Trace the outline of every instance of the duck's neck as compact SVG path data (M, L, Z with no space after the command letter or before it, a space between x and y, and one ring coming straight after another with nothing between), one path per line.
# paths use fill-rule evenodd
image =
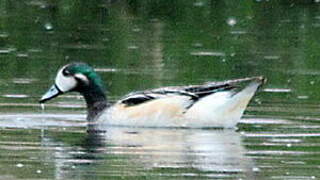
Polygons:
M87 116L87 120L89 121L93 121L97 119L97 116L99 116L103 110L107 107L107 99L105 94L102 88L94 86L90 86L81 91L80 93L84 96L87 106L88 113Z

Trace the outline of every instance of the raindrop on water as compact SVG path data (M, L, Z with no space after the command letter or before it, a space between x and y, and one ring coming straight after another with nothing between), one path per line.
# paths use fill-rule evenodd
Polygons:
M261 100L259 98L255 98L254 101L258 104L262 104Z
M15 55L18 57L23 58L27 58L29 55L26 53L19 53Z
M261 170L257 167L253 167L252 170L255 172L257 172Z
M135 32L140 32L142 30L139 28L133 28L132 31Z
M196 47L202 47L204 45L201 43L194 43L193 46Z
M309 96L301 95L302 96L297 96L298 99L309 99Z
M201 7L204 6L204 2L195 2L193 5L197 7Z
M24 166L23 164L19 163L15 165L20 168Z
M0 49L0 54L6 54L12 52L8 49Z
M290 147L292 146L292 144L288 144L285 146Z
M134 50L139 48L139 47L135 45L131 45L127 47L129 48L128 49Z
M0 38L7 38L9 35L6 33L0 33Z
M41 104L41 109L44 110L45 110L45 106L42 102Z
M227 23L228 25L233 26L237 23L237 20L235 18L231 17L232 18L228 18Z
M48 22L47 24L46 22L44 26L47 31L48 29L48 31L53 29L53 25L52 24Z

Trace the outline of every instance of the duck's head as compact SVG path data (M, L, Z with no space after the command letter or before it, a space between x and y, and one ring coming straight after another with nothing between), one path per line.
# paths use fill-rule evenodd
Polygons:
M73 63L64 66L59 70L55 79L55 83L51 87L42 97L39 102L42 103L54 98L61 94L74 91L81 93L86 98L87 102L92 99L95 100L95 96L101 99L102 97L104 100L104 89L102 81L99 75L95 72L93 68L88 65L84 63Z

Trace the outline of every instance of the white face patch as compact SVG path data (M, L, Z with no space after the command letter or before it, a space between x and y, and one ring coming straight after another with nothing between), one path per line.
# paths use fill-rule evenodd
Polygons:
M63 75L63 69L66 67L64 67L60 69L56 77L55 82L56 86L63 92L67 92L71 90L77 86L77 82L75 78L72 76L67 76Z

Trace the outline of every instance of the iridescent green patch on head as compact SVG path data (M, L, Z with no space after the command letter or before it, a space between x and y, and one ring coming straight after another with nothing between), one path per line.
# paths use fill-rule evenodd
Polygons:
M68 65L63 72L63 73L67 74L69 73L73 75L77 74L81 74L87 77L90 82L94 85L98 87L102 90L104 91L105 90L102 79L101 78L94 70L94 69L87 64L85 63L73 63L69 65Z

